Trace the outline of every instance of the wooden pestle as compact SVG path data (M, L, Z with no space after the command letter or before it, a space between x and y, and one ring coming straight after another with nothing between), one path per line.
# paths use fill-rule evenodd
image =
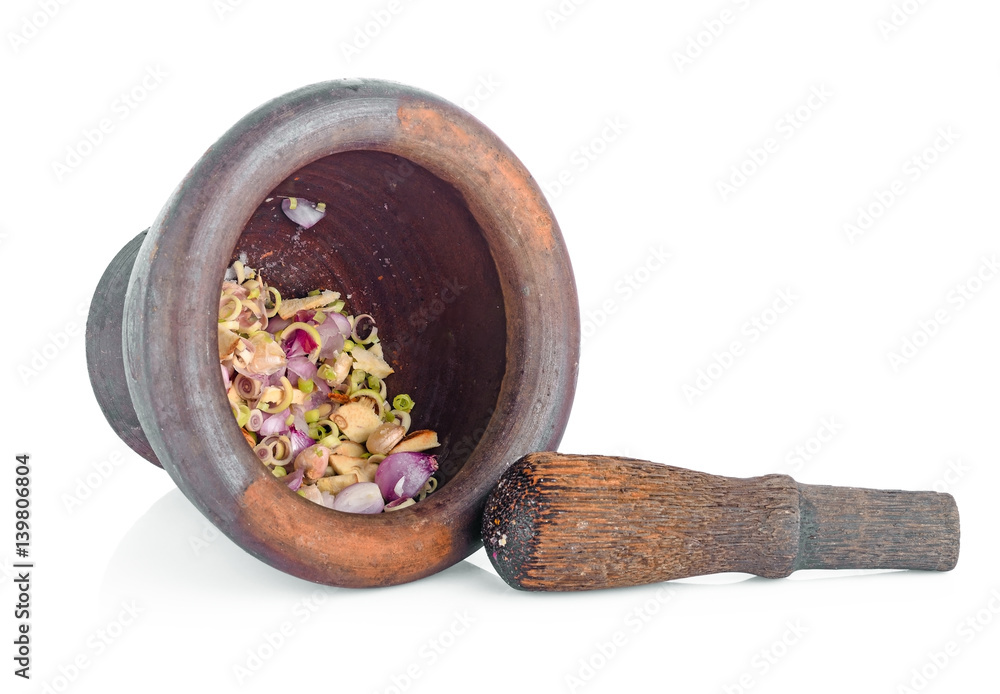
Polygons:
M950 494L798 484L788 475L775 474L743 479L719 476L655 463L624 458L537 453L520 458L503 475L485 503L483 537L488 556L501 577L513 587L524 590L583 590L635 585L719 572L745 572L771 578L785 577L797 569L915 569L945 571L955 567L959 551L959 514Z

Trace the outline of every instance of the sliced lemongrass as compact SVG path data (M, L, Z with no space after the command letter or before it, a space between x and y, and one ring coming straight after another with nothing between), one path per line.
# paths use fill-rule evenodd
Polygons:
M232 383L240 397L248 401L254 400L260 397L263 386L262 381L242 374L238 374Z
M412 498L399 498L387 503L384 508L385 513L399 510L413 505L417 502Z
M410 412L415 404L411 397L407 394L398 394L392 399L393 411L399 410L406 413Z
M267 318L271 318L277 315L279 309L282 301L280 292L275 287L267 286L267 296L272 297L273 303L273 308L266 311ZM265 307L266 309L266 302Z
M409 412L397 409L392 409L390 414L399 419L399 423L408 434L411 424L411 416Z
M358 327L362 320L366 319L371 322L372 328L373 330L376 324L374 318L369 314L361 314L349 319L351 326L351 337L355 342L364 344L364 340L358 336Z
M245 426L249 430L253 432L258 432L264 421L264 413L257 409L251 409Z
M219 316L219 323L226 323L237 320L242 310L242 303L240 299L232 294L224 294L220 301Z
M359 368L355 368L350 374L349 381L352 391L357 388L363 388L362 384L365 383L367 375L365 371Z
M343 442L340 439L339 429L334 433L332 432L325 437L317 441L317 444L325 446L329 448L334 448Z
M247 299L241 301L241 307L251 312L254 316L258 317L262 315L261 309L257 302L252 298L248 297Z
M273 451L271 447L264 442L256 444L258 445L253 448L255 454L262 463L269 466L274 464L276 461L273 455Z
M308 433L311 438L317 441L325 439L331 435L336 426L328 420L308 424Z
M250 408L244 403L237 405L237 411L236 420L239 427L244 427L249 419L250 413Z
M291 404L294 390L287 378L288 377L282 376L280 382L282 387L283 395L282 399L269 407L265 407L261 408L259 402L257 407L265 412L272 414L280 412L288 408ZM273 387L267 390L274 390Z
M432 476L425 484L418 495L417 500L422 500L431 493L436 490L438 483L437 478Z

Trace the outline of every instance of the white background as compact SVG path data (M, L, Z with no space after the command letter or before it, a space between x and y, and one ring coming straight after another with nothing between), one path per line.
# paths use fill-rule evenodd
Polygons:
M1000 645L1000 562L997 558L998 279L977 280L983 259L998 253L999 6L988 1L907 3L892 26L893 2L702 1L681 3L583 2L501 3L413 1L340 3L251 0L224 6L209 0L150 3L111 1L51 3L7 0L2 11L3 205L0 226L6 305L0 543L6 576L13 558L13 457L28 451L33 463L32 681L12 676L14 586L6 577L0 590L0 691L209 691L380 692L538 691L827 692L982 691L997 686L989 657ZM954 572L808 572L778 581L735 575L587 594L541 595L514 592L499 580L482 554L416 584L377 590L324 589L283 575L216 535L164 474L128 450L106 425L89 388L81 329L91 293L112 255L150 222L185 173L216 138L258 104L305 84L345 76L381 77L415 85L466 106L499 135L546 188L575 265L585 332L578 395L561 451L629 455L737 477L784 471L804 482L953 492L962 514L962 554ZM895 182L903 189L863 234L844 231ZM107 118L110 131L89 152L84 134ZM718 187L742 164L750 175L725 196ZM921 344L907 364L892 368L906 337ZM780 290L796 297L789 311L768 313ZM716 376L694 397L699 369ZM959 306L956 285L980 290ZM772 322L755 340L748 320ZM722 354L736 340L744 350L736 359ZM130 107L120 97L132 90L143 98Z

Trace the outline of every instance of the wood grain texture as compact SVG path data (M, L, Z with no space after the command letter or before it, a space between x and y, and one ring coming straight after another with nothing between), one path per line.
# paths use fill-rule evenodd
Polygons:
M799 484L800 496L800 548L794 569L896 568L947 571L957 564L960 542L960 526L957 506L952 496L944 493L862 489L855 488Z
M498 573L511 586L525 590L582 590L633 585L734 570L777 579L801 568L909 568L945 570L954 567L958 551L958 515L950 495L801 485L784 474L743 479L724 477L633 459L539 453L520 458L502 477L484 507L483 536L487 552Z

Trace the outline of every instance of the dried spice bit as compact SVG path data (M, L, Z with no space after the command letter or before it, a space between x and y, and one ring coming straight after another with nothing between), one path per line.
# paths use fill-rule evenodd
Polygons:
M395 447L391 449L390 454L405 452L421 452L440 446L436 432L429 430L420 430L412 433L401 440Z
M403 426L396 424L387 422L381 424L368 438L366 444L367 450L373 454L388 454L392 448L400 442L406 434L406 430Z
M316 295L293 299L284 300L278 308L278 314L280 318L287 319L291 319L300 311L308 311L329 305L340 298L339 292L328 291L324 291Z
M290 197L282 200L281 207L284 214L292 221L304 229L308 229L312 227L326 215L326 207L325 203L315 203L304 198Z
M332 453L337 455L358 458L362 458L365 454L365 448L358 443L350 441L345 441L332 450Z
M363 481L359 468L352 468L349 473L320 478L315 485L321 490L333 494L337 494L346 488L350 486Z
M345 351L340 353L336 358L332 366L324 366L318 372L319 377L325 379L330 388L341 384L347 379L353 365L354 361L350 353Z
M231 358L235 352L242 339L239 334L230 329L220 325L218 330L219 346L219 356L220 360L226 360Z
M369 397L363 397L356 401L353 401L341 406L333 416L332 421L339 427L340 431L352 441L358 443L365 442L368 438L380 425L382 420L375 410L376 402Z
M381 355L379 355L373 350L369 350L357 345L350 351L356 367L379 379L385 378L395 372L384 360Z
M328 462L330 466L336 474L350 474L355 468L360 468L364 460L363 458L340 455L331 455Z
M378 463L366 462L358 469L362 481L374 482L379 465Z

